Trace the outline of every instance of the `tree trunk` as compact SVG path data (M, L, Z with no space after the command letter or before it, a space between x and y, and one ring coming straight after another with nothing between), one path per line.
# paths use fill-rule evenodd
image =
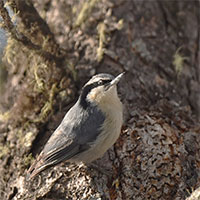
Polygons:
M0 11L3 21L3 26L10 34L4 54L3 60L7 68L8 75L0 101L0 199L10 200L15 199L117 199L162 199L199 199L198 188L200 184L200 77L200 52L199 1L131 1L91 0L85 1L25 0L0 1ZM82 85L93 75L101 72L110 73L116 75L123 71L127 72L119 87L119 93L124 105L124 124L120 137L114 146L100 159L94 162L108 172L110 176L84 164L79 165L64 163L48 170L43 172L30 182L25 181L26 171L60 122L67 111L76 100ZM6 5L16 13L15 22L9 16ZM190 194L196 189L195 194Z

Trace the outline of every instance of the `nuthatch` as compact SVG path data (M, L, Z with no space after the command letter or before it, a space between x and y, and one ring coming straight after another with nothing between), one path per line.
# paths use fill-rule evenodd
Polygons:
M111 75L102 73L94 76L85 84L76 103L67 113L61 123L51 136L44 148L36 160L32 165L28 171L28 180L47 168L58 164L64 161L75 162L82 162L89 163L103 156L103 155L116 141L120 134L123 120L123 115L122 104L117 93L117 85L124 73L122 73L115 78Z

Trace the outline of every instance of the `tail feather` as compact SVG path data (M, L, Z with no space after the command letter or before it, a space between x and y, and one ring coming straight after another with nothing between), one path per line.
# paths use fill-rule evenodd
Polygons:
M40 155L31 166L27 172L27 176L26 178L27 180L31 180L33 178L38 174L50 166L46 164L45 164L41 156Z

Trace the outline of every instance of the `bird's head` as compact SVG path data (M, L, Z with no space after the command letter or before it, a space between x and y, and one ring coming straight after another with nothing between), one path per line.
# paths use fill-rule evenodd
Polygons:
M117 97L118 99L117 90L117 84L120 80L121 78L124 74L124 72L115 77L113 76L112 75L103 73L93 76L84 86L81 93L81 97L80 95L82 105L86 106L89 103L93 103L98 104L105 100L105 99L109 99L111 104L112 104L112 100L114 101Z

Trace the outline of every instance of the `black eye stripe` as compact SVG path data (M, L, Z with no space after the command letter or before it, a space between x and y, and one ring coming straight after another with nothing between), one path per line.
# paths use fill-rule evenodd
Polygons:
M96 87L107 84L108 83L112 81L109 79L101 79L97 81L92 83L85 86L85 88L89 88L86 90L90 90L89 91Z
M112 81L108 79L102 80L102 79L98 81L98 85L103 85L110 82Z
M108 79L103 79L105 80L102 79L98 80L98 81L93 83L88 86L92 89L96 87L104 85L112 81Z
M104 84L111 82L113 80L103 80Z

